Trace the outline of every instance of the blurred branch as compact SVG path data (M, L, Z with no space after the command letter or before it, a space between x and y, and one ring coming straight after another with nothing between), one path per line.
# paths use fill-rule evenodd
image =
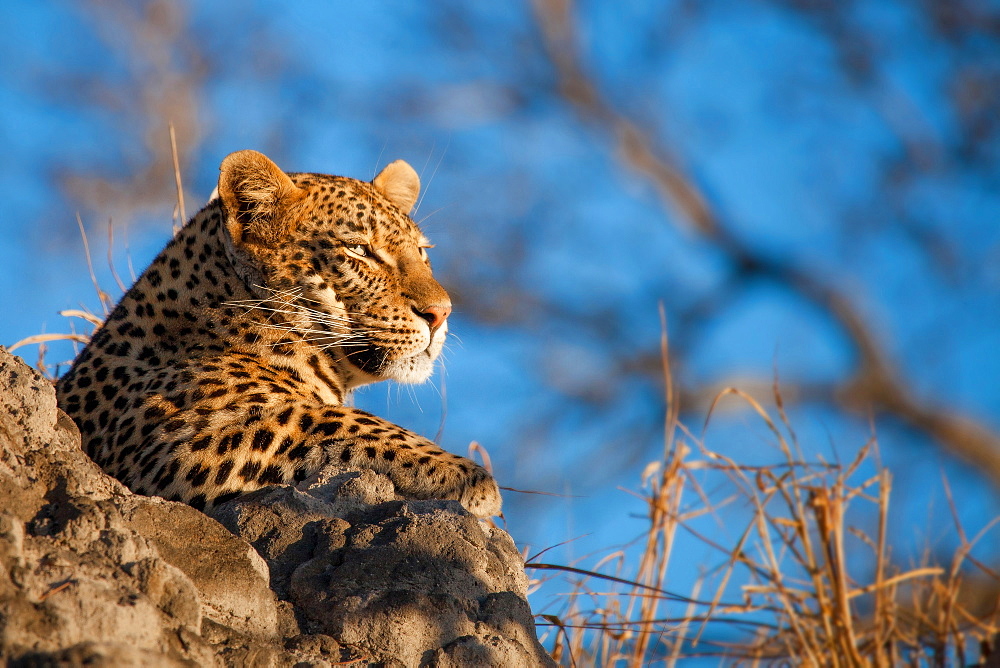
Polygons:
M189 36L187 3L164 0L146 0L137 3L120 0L79 0L80 8L91 18L95 35L102 41L121 67L120 79L109 81L105 73L63 82L62 88L72 92L87 103L114 115L117 126L141 138L145 151L124 151L125 168L115 175L64 171L60 176L63 185L75 199L85 201L89 210L107 212L117 224L133 218L138 214L161 210L163 204L181 197L174 175L185 168L202 139L198 116L199 100L207 68L201 44Z
M741 275L765 278L801 296L820 309L836 322L856 351L857 361L854 375L833 388L831 399L852 410L872 409L890 414L932 437L946 450L972 464L1000 488L1000 438L989 429L973 420L916 397L910 391L859 311L846 296L811 275L777 259L768 257L744 243L726 229L701 190L684 173L667 151L657 146L657 142L609 104L583 70L570 0L533 0L535 11L548 53L555 67L559 92L582 118L614 138L622 162L650 182L659 192L665 204L703 238L721 251Z
M652 185L657 188L666 203L704 235L713 236L718 232L717 222L703 195L667 157L665 153L654 153L645 135L629 120L615 112L601 96L582 69L576 47L577 40L571 13L573 0L534 0L535 9L545 38L547 51L555 66L559 77L559 91L586 120L602 125L617 137L619 149L626 163L649 177Z

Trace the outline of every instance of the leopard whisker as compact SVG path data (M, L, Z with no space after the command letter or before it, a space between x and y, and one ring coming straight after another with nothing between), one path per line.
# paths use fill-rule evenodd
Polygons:
M333 314L313 310L304 308L292 309L275 308L270 306L254 305L248 310L257 310L272 313L278 313L291 316L297 316L306 315L315 320L328 324L351 324L355 322L350 316Z
M258 289L269 292L279 299L243 300L233 300L224 304L247 308L251 310L259 310L275 314L281 314L289 316L305 315L323 324L355 323L355 316L366 315L362 312L354 313L346 311L342 314L333 314L325 311L321 311L302 304L302 302L309 302L326 306L324 302L304 296L301 288L278 290L257 285Z
M349 328L341 330L326 328L318 328L299 326L286 323L258 323L264 326L273 329L278 329L284 331L300 333L309 333L332 334L346 336L360 336L379 332L379 330L372 328Z
M290 301L304 301L327 306L327 302L302 295L303 288L299 287L283 290L279 290L259 285L255 285L254 287L264 291L269 292L277 296L285 297ZM311 312L313 311L307 307L300 307ZM240 300L244 302L255 301L253 300ZM365 315L360 312L352 315ZM348 315L351 315L348 311Z
M315 336L303 336L300 340L307 342L326 341L332 341L340 343L361 342L366 342L362 337L352 336L345 336L333 335L322 333L318 333L321 335Z

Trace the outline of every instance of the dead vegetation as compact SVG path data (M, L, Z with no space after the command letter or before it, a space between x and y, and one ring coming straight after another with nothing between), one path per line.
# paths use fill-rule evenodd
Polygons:
M1000 521L1000 517L969 538L952 508L959 546L949 562L903 566L894 559L890 540L892 476L880 463L876 436L863 446L853 461L843 464L808 460L785 411L778 383L773 386L776 416L739 389L728 388L716 396L713 407L723 401L742 401L766 426L778 457L770 466L751 466L712 450L680 422L663 340L667 408L664 456L646 466L638 495L646 509L646 531L635 545L605 555L591 568L528 562L540 581L562 571L570 590L559 613L540 615L539 624L548 628L544 642L563 665L673 665L682 658L719 657L753 666L783 660L814 666L987 665L1000 631L1000 604L994 596L977 596L977 592L995 592L1000 584L1000 574L972 556L973 547ZM675 548L681 535L687 533L714 555L688 593L680 595L670 574L689 557ZM724 544L712 539L702 527L705 518L727 528L732 541Z

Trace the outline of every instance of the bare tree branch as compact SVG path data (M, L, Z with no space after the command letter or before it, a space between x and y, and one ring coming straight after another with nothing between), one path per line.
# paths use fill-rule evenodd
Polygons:
M1000 487L1000 439L993 431L971 419L914 396L886 354L860 312L846 296L807 273L754 250L728 231L699 188L656 141L608 103L584 71L577 47L571 0L533 0L536 14L546 47L557 74L559 92L582 118L613 138L622 162L656 187L666 205L706 240L714 245L744 274L768 279L808 300L836 322L855 350L857 358L854 374L834 388L832 399L852 410L874 410L888 414L931 436L946 450L973 465Z
M177 199L175 173L183 169L202 140L198 116L199 97L206 70L202 50L187 30L187 7L182 3L159 0L140 2L81 0L80 7L92 16L95 32L123 64L126 73L123 81L111 86L102 81L101 76L65 82L63 88L76 91L83 98L116 113L119 127L135 133L145 143L145 153L135 158L124 176L69 172L61 173L62 186L77 200L85 202L88 209L105 213L118 223L144 213L160 210L165 202ZM180 138L176 162L168 128Z

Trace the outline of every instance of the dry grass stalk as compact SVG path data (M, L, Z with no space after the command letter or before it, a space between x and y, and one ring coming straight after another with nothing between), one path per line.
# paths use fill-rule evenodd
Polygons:
M58 341L71 341L75 346L88 343L96 330L101 326L115 304L115 298L101 288L94 269L89 241L81 218L78 212L76 220L82 239L90 277L105 317L98 316L86 310L80 309L66 309L58 312L62 317L82 319L92 326L91 333L85 334L76 332L72 324L68 333L42 333L26 337L7 347L10 352L27 345L39 345L36 367L43 376L54 379L56 371L50 370L45 361L48 343ZM114 236L112 222L108 220L108 251L107 258L111 273L120 292L126 289L114 266L112 254ZM59 369L59 363L55 368Z
M175 236L187 221L184 199L184 195L181 172L180 168L174 123L168 123L172 162L177 200L173 225L173 232Z
M76 344L87 344L94 333L82 334L73 331L69 333L37 334L24 338L7 348L11 351L26 345L39 345L39 357L35 367L48 378L53 376L45 362L46 344L55 341L70 341ZM177 199L174 214L174 230L175 234L186 221L186 213L184 203L184 193L174 124L170 122L168 126L173 173ZM83 244L89 275L105 317L109 314L116 302L115 298L101 287L94 270L91 250L88 237L81 216L77 212L76 220ZM108 239L107 260L111 275L120 293L124 293L127 288L118 273L113 260L114 232L112 221L108 219L107 228ZM96 329L100 327L104 319L86 311L77 309L62 310L59 315L84 319ZM132 280L136 278L126 244L127 263Z
M908 569L893 563L887 535L892 478L880 465L874 436L847 465L807 461L786 416L780 392L775 386L776 419L755 399L731 387L719 394L712 405L734 396L756 413L769 430L780 459L770 466L747 466L709 448L677 421L665 339L662 343L667 405L664 457L648 466L642 477L648 522L637 558L629 551L615 551L589 569L531 562L527 566L577 575L561 613L541 615L540 625L556 632L550 639L556 659L564 665L670 665L696 656L721 656L753 664L788 659L807 665L833 667L964 664L986 658L1000 629L1000 603L985 605L971 601L966 581L974 570L993 592L1000 588L1000 575L970 557L971 550L1000 518L969 540L956 520L961 546L945 567L926 562ZM669 593L669 567L679 530L695 537L719 556L719 563L699 577L689 597ZM726 506L726 527L744 522L730 544L724 547L699 531L698 520ZM867 533L851 523L874 525ZM593 582L603 582L602 590L594 590ZM612 561L614 576L605 572Z
M20 340L9 347L10 352L25 345L39 345L39 356L36 367L46 377L54 377L45 362L46 344L55 341L70 341L76 344L85 344L89 342L93 332L102 325L104 319L84 310L68 309L59 312L65 317L74 317L84 319L94 327L90 334L81 334L77 332L33 335ZM174 230L175 234L186 221L186 213L184 205L184 194L174 124L169 122L168 126L173 169L177 200L174 213ZM89 275L105 317L110 313L117 300L101 287L94 270L91 250L88 237L81 216L77 212L76 220L83 244ZM124 293L127 288L118 273L113 260L114 232L112 220L108 220L107 227L108 240L107 253L107 260L111 275L120 293ZM135 273L132 267L131 258L126 244L127 263L132 280L135 281ZM180 225L177 224L177 215L180 219Z

